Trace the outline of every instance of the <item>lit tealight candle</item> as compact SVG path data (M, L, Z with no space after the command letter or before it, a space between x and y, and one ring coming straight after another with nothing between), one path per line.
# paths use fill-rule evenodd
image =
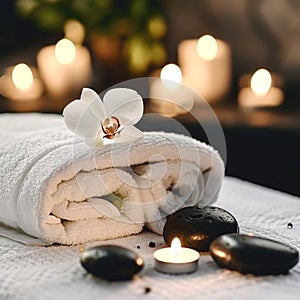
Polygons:
M198 41L197 39L185 40L180 43L178 47L178 58L179 64L182 68L183 72L183 82L185 83L202 96L209 102L215 102L222 99L226 95L230 88L231 78L231 53L229 45L226 43L209 35L204 35Z
M37 60L42 79L44 80L47 91L49 95L56 98L68 96L71 93L79 92L82 88L90 83L92 70L91 67L91 61L88 49L79 45L75 46L73 42L67 39L62 39L55 45L51 45L43 48L38 52Z
M250 86L242 88L239 93L238 98L239 105L243 107L271 107L278 106L283 103L284 95L281 89L277 87L273 86L273 81L270 72L265 69L258 69L253 75L250 82Z
M191 273L195 272L198 268L198 261L201 255L196 251L192 249L188 248L181 247L180 239L174 238L171 244L171 247L160 249L154 252L155 265L155 269L160 272L171 274L178 274Z
M8 68L5 73L0 79L0 93L4 96L10 99L15 100L34 100L41 96L43 91L43 87L37 75L36 70L23 63L21 63L13 67Z
M151 97L150 105L153 110L164 115L173 116L179 114L185 113L190 110L193 106L193 98L190 90L181 83L182 79L182 74L181 70L177 65L173 64L168 64L162 68L160 74L160 78L152 80L150 88L150 99Z

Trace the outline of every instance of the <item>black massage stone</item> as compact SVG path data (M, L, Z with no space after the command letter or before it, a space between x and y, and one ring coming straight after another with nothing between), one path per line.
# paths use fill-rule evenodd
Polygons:
M90 273L105 280L110 281L123 281L132 279L133 275L141 271L144 265L142 258L129 249L120 246L112 245L105 245L91 248L82 253L81 259L81 263L84 268Z
M285 244L272 240L264 238L252 236L235 234L226 234L215 239L210 246L210 253L214 260L219 266L242 273L249 273L257 275L266 275L285 274L294 266L298 263L299 258L299 254L297 250Z
M191 206L180 209L168 217L163 230L163 235L167 244L170 245L174 237L178 237L180 239L182 246L192 248L200 252L207 252L212 241L217 237L223 234L230 233L235 233L239 231L237 220L227 211L218 207L209 206L201 207Z

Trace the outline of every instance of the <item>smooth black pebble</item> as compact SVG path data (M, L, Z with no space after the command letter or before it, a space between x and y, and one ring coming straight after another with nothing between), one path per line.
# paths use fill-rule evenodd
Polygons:
M129 249L120 246L112 245L104 245L91 248L82 253L81 259L81 263L84 268L90 273L105 280L110 281L119 281L128 280L132 279L133 275L141 271L144 265L142 258Z
M264 275L285 274L294 266L298 263L299 258L299 254L297 250L285 244L272 240L264 238L239 234L226 234L215 239L210 246L210 254L219 266L243 273L249 273L257 275Z
M201 207L191 206L180 209L168 217L163 230L163 235L167 244L170 245L174 237L178 237L180 239L182 246L192 248L198 251L203 252L208 251L211 243L215 238L223 234L230 233L235 233L239 231L237 220L227 211L218 207L209 206Z

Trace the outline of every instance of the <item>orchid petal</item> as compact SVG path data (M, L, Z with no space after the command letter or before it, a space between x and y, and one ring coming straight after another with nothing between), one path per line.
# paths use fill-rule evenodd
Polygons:
M138 129L134 126L127 126L121 131L119 136L116 136L113 140L115 143L133 141L137 141L143 139L143 132Z
M114 116L118 118L123 126L129 126L134 124L138 122L141 118L143 114L143 101L140 95L135 91L131 89L121 88L117 88L108 91L104 96L103 102L104 102L105 111L108 118L109 117Z
M75 100L67 105L64 109L63 114L65 123L68 128L77 135L85 137L90 136L96 136L97 133L101 124L98 118L96 118L92 112L88 109L87 104L83 101L79 100Z
M101 120L103 120L106 118L105 113L104 106L98 94L93 90L89 88L84 88L82 91L81 96L81 100L83 100L87 105L89 109L95 116L97 118Z

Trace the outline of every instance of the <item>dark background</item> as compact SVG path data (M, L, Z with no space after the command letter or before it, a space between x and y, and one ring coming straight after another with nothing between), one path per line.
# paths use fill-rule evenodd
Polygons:
M195 38L207 33L211 34L226 41L231 45L233 54L233 75L232 88L228 97L222 105L213 107L223 127L227 145L227 164L226 171L227 175L234 176L300 196L299 172L300 166L300 111L299 107L300 95L300 2L295 0L226 0L222 1L216 0L178 1L165 1L165 14L168 25L168 32L164 40L168 55L167 62L177 62L177 45L182 39ZM8 66L18 63L25 58L27 63L35 65L36 53L42 46L54 43L62 37L62 32L48 32L36 27L34 23L26 19L21 18L15 13L14 1L0 1L0 74ZM285 102L280 108L256 110L246 112L240 111L237 107L238 80L245 73L252 72L260 67L265 67L280 74L284 79ZM95 77L93 85L98 91L105 88L114 83L107 77L93 56ZM205 140L206 138L198 124L183 116L179 119L194 137ZM60 102L57 106L27 107L26 111L55 112L60 114L64 105ZM24 111L24 107L12 106L4 99L0 99L0 112Z

